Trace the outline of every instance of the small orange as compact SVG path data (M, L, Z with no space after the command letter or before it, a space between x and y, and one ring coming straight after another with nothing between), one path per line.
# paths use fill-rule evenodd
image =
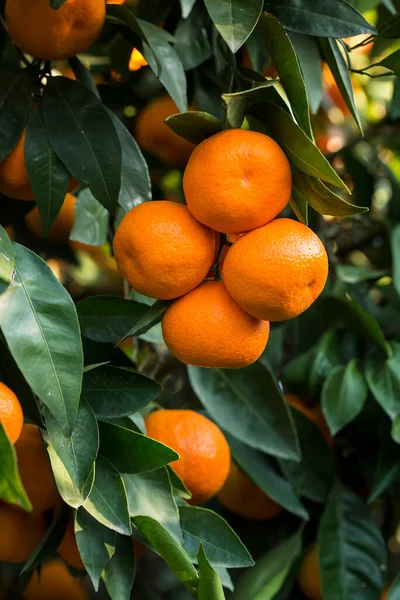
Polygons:
M291 196L292 180L290 165L283 151L273 139L261 133L239 129L229 129L216 134L201 142L195 149L190 158L183 177L183 187L188 207L196 219L215 230L226 233L240 233L262 226L277 216L287 204Z
M332 438L327 424L321 409L318 404L308 405L302 400L296 396L292 394L286 394L285 398L288 404L300 412L316 425L321 432L328 444L328 445L332 445Z
M101 33L105 20L105 0L68 0L57 10L52 9L48 0L6 0L5 11L7 28L13 42L19 49L37 59L48 60L62 60L88 50Z
M276 503L271 499L239 469L236 464L232 461L230 472L225 484L219 493L218 498L222 505L229 509L230 511L248 519L261 520L271 519L278 515L283 510L281 506Z
M15 446L18 462L18 470L24 488L30 500L34 510L44 511L54 507L60 499L48 458L38 427L31 424L24 424L22 430L21 434Z
M241 368L249 365L259 358L267 343L269 335L269 323L253 318L241 309L231 297L221 281L208 281L174 302L169 306L162 320L162 330L164 341L171 353L185 363L190 365L213 368Z
M36 570L33 574L25 591L22 596L23 600L87 600L88 596L83 584L72 576L62 561L54 560L41 565L40 569L40 573Z
M185 165L195 146L190 142L173 132L163 121L170 116L180 112L173 100L168 96L163 96L155 99L150 102L142 109L137 118L135 130L135 136L138 143L141 148L148 151L168 165L175 166Z
M386 586L381 596L381 600L387 600L388 595L390 587L390 585Z
M33 513L27 513L20 510L16 510L0 501L0 562L15 563L21 563L26 561L35 549L44 534L46 530L46 522L43 514Z
M59 242L67 241L73 226L75 217L75 213L76 197L68 193L66 196L60 211L56 219L46 237L47 240ZM42 226L40 214L37 205L32 210L25 215L24 220L28 228L36 237L40 237L42 234Z
M129 70L132 71L136 71L143 67L144 66L148 65L148 62L140 52L140 51L135 48L134 48L131 54L129 64Z
M328 259L324 246L316 234L308 227L292 219L280 218L243 236L234 243L229 250L223 264L222 273L226 287L233 298L244 310L254 317L271 321L281 321L295 317L307 309L315 300L323 290L328 274Z
M195 220L186 206L170 201L151 201L135 206L126 214L118 228L114 240L114 253L121 273L135 290L147 296L159 299L172 299L187 293L203 281L214 261L216 238L213 231Z
M77 545L75 533L74 528L74 524L72 514L65 533L65 534L57 550L60 557L70 566L78 570L86 570L83 562Z
M17 397L11 389L2 382L0 382L0 421L9 440L13 444L17 441L21 433L24 418L22 408Z
M317 546L314 544L306 554L299 569L297 580L299 586L304 595L310 600L323 600L321 585L320 572Z
M148 436L172 448L180 455L180 459L171 463L171 467L182 480L192 495L190 502L195 505L203 503L217 493L224 484L229 472L230 464L230 450L227 442L221 430L212 422L204 416L192 410L176 409L178 410L158 410L145 417L146 430Z

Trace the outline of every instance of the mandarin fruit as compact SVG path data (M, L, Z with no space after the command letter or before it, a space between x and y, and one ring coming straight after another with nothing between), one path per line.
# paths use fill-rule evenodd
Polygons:
M291 195L292 181L290 165L283 151L273 139L261 133L238 129L231 129L215 134L202 142L194 149L183 176L183 187L188 207L196 219L215 230L226 233L240 233L262 226L278 215L288 203Z
M74 223L75 213L76 197L68 193L65 198L60 211L46 237L47 240L58 242L68 241ZM40 238L42 234L42 226L40 214L37 205L32 210L25 215L24 220L26 225L33 235Z
M21 433L24 418L22 408L17 397L11 389L2 382L0 382L0 421L9 440L13 444L17 441Z
M186 206L169 201L151 201L136 206L127 213L118 227L113 243L114 253L121 273L135 290L149 297L160 299L172 299L181 296L194 288L203 281L214 261L216 238L213 231L196 221Z
M15 563L25 562L35 549L44 534L46 530L46 523L43 513L27 513L0 502L0 562Z
M248 519L261 520L271 519L278 515L283 509L271 499L251 480L242 472L234 462L232 462L229 475L223 487L219 493L218 498L222 505L232 512Z
M171 463L171 467L182 480L192 495L191 504L201 504L216 494L222 487L228 475L230 467L230 450L227 442L221 430L212 422L204 416L192 410L163 410L153 412L145 418L146 430L148 436L172 448L180 455L180 459Z
M164 341L171 353L186 364L202 367L215 368L241 368L249 365L259 358L267 343L269 335L269 322L253 318L240 308L227 291L223 282L219 281L208 281L174 302L170 305L164 315L162 322L162 330Z
M129 70L132 71L136 71L143 67L148 65L148 63L144 56L140 53L140 51L135 48L134 48L131 54L129 64Z
M40 573L36 570L33 574L22 596L23 600L86 600L88 596L83 584L72 576L65 565L61 561L53 560L40 566Z
M303 312L312 304L322 291L326 282L328 273L328 259L324 246L316 234L308 227L292 219L280 218L241 237L230 247L223 264L222 273L226 287L234 300L249 314L257 318L272 321L281 321L295 317Z
M19 474L24 488L28 496L34 510L44 511L54 507L60 499L53 475L48 457L41 437L39 429L36 425L28 424L24 424L22 430L21 434L15 446L17 457Z
M6 0L5 11L7 28L13 42L19 49L37 59L48 60L62 60L76 55L89 49L101 33L105 20L105 0L68 0L59 8L55 10L51 7L48 0Z
M135 129L135 137L140 147L149 152L167 164L173 166L180 166L186 163L195 146L190 142L173 132L164 122L165 119L172 115L180 112L173 100L168 96L164 96L156 98L148 103L140 112L137 119Z
M57 552L62 559L70 566L78 570L86 570L83 562L77 545L75 533L74 528L74 523L72 513L64 535L64 536L57 550Z
M317 546L315 544L306 554L303 560L298 573L297 580L299 586L304 595L310 600L323 600L321 585L319 562Z
M308 405L302 400L296 396L292 394L286 394L285 398L288 404L300 412L311 421L312 421L321 432L326 441L328 445L332 445L332 438L328 426L326 422L320 406L318 404Z

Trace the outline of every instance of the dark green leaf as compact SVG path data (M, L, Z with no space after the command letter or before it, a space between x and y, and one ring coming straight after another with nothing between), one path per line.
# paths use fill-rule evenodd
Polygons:
M155 470L166 465L175 460L179 460L179 455L173 450L167 446L144 435L119 426L108 423L99 423L100 429L101 451L118 470L123 473L143 473Z
M378 28L378 35L390 39L398 39L400 35L400 14L399 12L385 22L384 22L382 26Z
M221 579L212 567L208 560L202 544L200 544L200 548L198 554L197 559L199 566L199 572L198 595L199 600L225 600Z
M259 20L263 6L263 1L257 0L205 0L205 4L211 18L220 34L227 44L232 53L236 53L250 35Z
M115 553L106 567L103 574L103 579L108 593L113 600L130 600L131 596L131 592L135 576L135 570L134 549L132 539L118 534L116 544Z
M334 487L331 497L327 505L321 521L318 533L318 548L323 598L327 600L354 600L359 594L362 588L363 600L377 600L384 585L387 555L384 541L378 526L374 519L359 496L338 482Z
M123 337L119 342L120 343L128 337L133 336L137 336L148 331L152 327L160 321L163 314L171 303L169 300L157 300L145 313L135 324Z
M162 387L155 381L130 369L107 366L102 366L85 373L83 379L82 396L90 405L98 418L111 418L128 416L142 409L155 399L162 392Z
M83 360L81 339L75 307L69 294L56 278L50 269L42 259L25 247L15 244L16 253L14 279L7 289L0 297L0 324L11 352L19 368L33 391L49 409L66 432L71 432L76 418L81 390Z
M322 408L326 421L333 436L350 422L355 419L362 409L367 397L368 389L363 374L358 368L356 358L349 362L347 366L338 366L329 374L323 386L321 400Z
M367 360L365 367L365 374L369 388L374 397L391 419L394 419L400 411L400 344L392 343L392 354L389 358L381 356L374 357Z
M128 509L128 504L125 487L122 478L118 472L108 460L99 454L96 461L95 468L95 478L92 489L83 506L89 514L106 527L124 535L131 535L131 527Z
M14 504L28 511L33 509L26 494L19 476L17 465L17 459L14 447L10 442L4 430L2 423L0 421L0 454L1 458L0 465L0 499L6 502Z
M28 69L23 70L3 71L0 75L0 162L13 150L21 136L33 103L33 84Z
M68 59L68 63L76 78L76 80L82 84L100 99L100 95L96 85L92 76L90 72L80 60L77 56L75 56Z
M96 418L91 408L85 401L81 400L75 425L70 436L65 435L55 419L50 413L46 415L46 426L50 443L49 452L55 478L60 492L65 502L76 508L84 502L90 490L93 480L93 469L99 446L99 433Z
M306 87L311 113L316 114L320 106L323 97L322 74L320 59L320 53L318 45L316 41L313 37L290 32L290 37L298 58Z
M8 283L11 281L12 274L14 269L15 251L12 243L7 233L0 224L0 279Z
M396 290L400 297L400 224L396 224L391 231L391 235L390 239L391 243L392 256L393 266L392 264L393 274L393 283Z
M197 396L215 421L228 432L238 439L257 449L273 455L296 460L300 455L296 436L290 414L277 383L267 368L259 363L255 363L249 367L238 370L208 369L193 367L188 368L190 382ZM264 402L267 397L269 402Z
M21 573L33 570L39 567L45 561L53 556L60 544L64 536L68 522L69 516L69 512L67 507L65 504L64 507L56 513L55 510L52 521L46 532L33 552L22 568Z
M398 77L400 77L400 48L393 53L386 57L377 64L388 69L394 73Z
M173 115L167 118L165 122L175 133L195 144L198 144L202 141L215 134L220 132L223 128L221 122L213 116L208 113L200 111L189 111L189 112Z
M233 128L240 128L243 122L244 118L250 107L254 104L258 103L261 99L265 99L265 93L274 92L272 88L279 80L264 80L263 82L250 89L243 90L238 92L222 94L222 98L226 105L226 114L228 122Z
M50 7L54 9L54 10L58 10L67 0L49 0Z
M176 42L174 47L186 71L193 69L212 57L212 50L210 41L208 36L209 22L209 17L204 5L201 3L197 2L190 14L189 18L182 16L175 31Z
M337 264L335 269L337 277L342 281L348 283L352 284L371 280L375 281L388 274L388 270L372 270L368 267L352 265L342 264Z
M171 484L173 488L174 494L175 495L188 500L190 499L192 495L186 487L183 482L173 470L169 465L166 468L168 472Z
M292 195L290 201L290 206L298 219L302 224L308 225L308 203L305 197L295 185L293 185L292 190Z
M97 246L103 244L107 239L108 224L109 220L108 212L95 198L88 187L79 193L75 208L75 218L73 227L69 239L93 246Z
M341 360L338 339L338 334L336 329L330 329L324 333L317 346L314 358L314 360L309 373L309 382L312 393L320 392L319 391L324 381L333 369L340 364Z
M370 487L370 494L368 498L368 504L375 502L400 476L400 446L392 440L390 433L390 421L386 418L379 423L378 456L375 472Z
M297 32L315 36L340 38L365 33L375 33L374 27L352 6L344 0L337 0L333 2L329 0L267 0L264 4L264 9L274 14L286 29Z
M400 573L399 573L394 580L391 585L389 589L389 594L388 592L387 600L395 600L399 597L400 589Z
M183 546L191 560L196 564L200 546L203 546L207 554L208 559L213 567L224 567L228 568L247 567L253 566L254 562L251 556L235 532L222 517L210 510L203 508L187 506L180 506L179 513L184 541Z
M114 125L107 111L98 98L81 84L65 77L51 77L44 89L42 104L44 121L51 145L72 176L81 182L86 183L95 197L110 213L114 213L118 200L121 183L121 145Z
M180 0L180 1L182 16L185 19L189 16L194 5L196 1L197 0Z
M259 73L263 73L267 66L269 65L271 58L264 41L264 37L259 22L256 26L246 42L246 48L252 68Z

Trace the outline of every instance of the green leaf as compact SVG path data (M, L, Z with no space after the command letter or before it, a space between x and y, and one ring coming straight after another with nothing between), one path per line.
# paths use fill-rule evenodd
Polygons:
M395 600L398 598L400 591L400 573L398 573L391 585L389 589L389 594L388 592L387 600Z
M87 512L83 508L79 508L76 515L75 529L76 541L82 560L94 586L95 590L98 590L100 578L103 571L109 563L115 551L117 537L115 532L100 523Z
M153 518L145 516L139 516L132 518L135 524L151 544L157 553L161 556L177 577L190 593L195 597L198 584L198 578L197 573L184 549L180 546L166 529Z
M398 39L400 35L400 12L392 16L391 18L384 22L382 26L378 28L378 33L379 37L382 37L390 39Z
M342 264L337 264L335 268L336 274L339 279L344 282L352 284L367 281L375 281L386 275L388 275L388 271L383 269L381 270L372 270L368 267L352 265Z
M346 367L342 366L336 367L328 376L323 386L321 400L322 409L326 420L332 435L334 435L349 423L356 418L361 411L367 398L368 390L363 374L358 368L356 359L352 359Z
M208 34L209 24L209 17L204 4L197 2L187 18L182 15L182 19L179 22L174 34L176 40L174 47L181 61L185 71L197 68L203 63L212 57L212 49Z
M390 433L390 421L385 417L379 421L378 455L376 467L370 487L370 494L368 498L368 504L375 502L400 476L400 446L392 440Z
M149 309L145 304L134 301L121 298L117 296L93 296L77 302L77 310L82 333L87 338L97 342L115 342L125 334L128 328L132 327L132 323L137 323L148 313Z
M168 471L165 467L148 473L138 474L127 474L123 476L127 492L129 513L131 517L140 516L147 516L152 518L159 522L179 544L182 544L182 534L177 506L174 499Z
M167 446L144 435L110 423L99 423L100 430L101 450L102 454L122 473L142 473L158 469L174 461L179 459L179 455L173 450Z
M222 517L210 510L203 508L187 506L179 506L179 513L184 541L183 546L193 563L197 563L197 556L202 546L206 552L208 559L213 567L224 567L228 568L249 567L254 565L253 559L235 532Z
M286 29L300 33L308 34L314 36L340 38L351 36L363 33L375 33L374 27L350 4L344 0L337 0L333 2L329 0L267 0L264 4L264 9L274 14Z
M261 104L250 108L250 114L258 119L267 126L272 135L283 148L289 160L295 167L308 174L337 186L337 187L347 189L345 184L340 178L320 151L284 109L272 104Z
M302 527L295 534L280 543L257 561L256 565L253 569L246 571L239 581L237 585L233 596L234 600L272 600L285 579L293 563L300 554L302 550Z
M15 251L12 243L7 233L0 224L0 279L8 283L11 281L12 274L14 269Z
M69 65L75 76L77 81L84 85L87 89L97 96L100 100L100 95L98 89L90 72L76 55L67 59Z
M134 14L127 6L119 5L112 3L106 5L106 10L107 20L113 23L117 23L126 27L133 33L135 38L148 44L148 41L144 32Z
M180 1L182 16L185 20L189 16L191 12L196 1L197 0L180 0Z
M223 127L220 121L212 115L206 112L198 111L188 111L188 112L170 116L164 122L176 133L182 137L195 144L198 144L204 140L221 131L222 131Z
M150 67L168 92L181 112L187 111L187 85L186 78L183 66L175 50L166 40L164 31L151 23L141 20L137 20L148 41L149 47L144 44L143 53Z
M69 516L69 512L67 507L65 504L64 507L56 513L55 510L53 516L51 523L34 551L24 565L21 571L21 575L26 572L36 569L44 562L53 556L60 544L64 536L68 522Z
M166 300L157 300L145 313L135 324L123 337L119 342L120 343L128 337L133 336L137 336L148 331L152 327L162 320L161 319L163 314L167 309L171 302L172 301Z
M106 527L124 535L131 535L131 527L128 509L128 504L125 487L121 476L111 463L105 458L99 454L96 461L95 472L95 478L91 492L83 504L83 506L89 514Z
M266 100L265 95L269 92L275 92L272 87L279 81L277 80L264 80L263 82L250 89L243 90L238 92L222 94L222 98L226 105L226 114L228 122L233 128L240 128L243 122L244 118L250 107L262 100Z
M400 48L393 53L386 57L378 63L378 65L386 68L393 72L397 77L400 77Z
M338 43L335 39L329 38L325 39L321 38L320 42L323 53L341 94L360 131L361 135L364 135L359 113L355 101L352 82L351 79L346 62L339 48Z
M227 436L233 458L240 467L243 472L268 496L274 501L285 509L303 519L308 520L309 516L306 510L297 496L291 484L279 474L269 459L263 454L236 440L230 436Z
M292 195L290 201L290 206L298 219L302 224L308 225L308 204L306 199L303 194L299 191L295 185L293 185L292 190Z
M319 526L318 537L318 546L320 570L323 597L327 600L354 600L359 594L362 588L363 600L377 600L384 585L387 556L386 547L377 523L359 496L338 482L334 487Z
M131 539L125 536L117 535L115 552L105 569L102 576L108 593L112 600L130 600L135 576L135 570L134 547Z
M285 29L273 15L267 15L260 18L260 24L269 52L277 70L279 78L293 110L294 115L299 125L309 138L313 140L313 135L311 127L307 93L303 76L301 71L299 62L291 41Z
M42 235L46 236L58 215L63 204L70 182L70 175L56 154L51 146L46 132L42 114L41 105L37 104L31 112L27 123L25 143L24 147L25 161L29 179L38 208L42 225Z
M0 499L6 502L14 504L28 511L32 510L31 504L26 494L19 476L17 465L17 459L14 447L10 442L4 430L2 423L0 421L0 454L1 458L0 465Z
M237 438L250 446L276 456L280 456L284 458L299 459L299 448L290 413L279 388L274 378L267 368L257 362L248 367L238 370L208 369L193 367L188 368L189 379L197 396L215 421L223 428ZM264 401L268 397L268 403Z
M65 77L51 77L45 87L42 102L44 120L48 137L56 153L73 177L79 181L87 184L94 196L112 215L115 211L121 186L121 145L114 125L106 109L96 96L79 83Z
M76 508L84 502L90 490L93 480L93 470L99 447L99 433L96 418L91 408L85 401L81 400L75 425L70 436L66 436L57 422L50 413L46 415L46 422L47 432L50 443L49 452L57 485L64 501ZM55 453L63 466L62 470L57 468L59 463L53 459Z
M30 250L18 244L13 244L16 252L14 279L7 289L0 297L0 325L14 359L32 390L49 409L65 432L71 432L75 422L81 389L83 361L81 339L75 307L69 294L59 282L45 262Z
M0 162L13 150L21 136L33 103L33 91L34 87L28 68L23 70L3 71L0 75Z
M163 389L157 382L128 368L122 368L107 366L102 366L84 373L82 389L82 398L87 401L98 418L117 418L130 415L140 410L156 399Z
M184 484L180 478L170 466L167 466L166 468L168 472L170 481L173 488L174 495L189 500L192 495Z
M232 53L236 53L250 35L259 20L263 6L263 1L257 0L205 0L205 4L211 18L216 28L227 44Z
M391 245L392 255L392 262L393 282L396 292L400 297L400 224L396 224L391 231L390 241Z
M204 550L203 544L200 544L200 547L197 558L199 566L199 572L198 595L199 600L225 600L221 579L212 567Z
M377 402L381 405L383 409L389 416L393 420L400 411L400 344L396 343L391 343L393 353L391 357L376 356L368 359L365 365L365 375L369 388Z
M105 243L107 239L107 235L109 219L108 212L95 198L89 189L85 188L79 193L75 208L75 218L73 227L70 234L70 239L76 241L93 246L97 246Z
M50 7L54 9L54 10L58 10L67 0L49 0Z
M312 37L291 32L290 37L298 58L303 76L312 115L317 113L321 103L323 95L322 72L320 61L320 51L316 40Z

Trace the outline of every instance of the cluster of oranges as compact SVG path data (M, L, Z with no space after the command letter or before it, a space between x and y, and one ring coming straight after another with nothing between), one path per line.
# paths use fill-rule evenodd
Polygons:
M162 322L164 341L172 353L185 363L202 367L241 368L254 362L264 350L269 337L269 322L293 318L309 307L322 291L328 275L328 261L324 246L314 232L305 225L288 218L276 218L289 202L292 186L290 165L284 153L275 141L264 134L241 129L231 129L216 134L202 142L193 150L184 173L183 184L187 205L166 201L154 201L135 206L123 219L114 237L114 253L121 273L136 291L153 298L174 301L167 309ZM215 279L215 263L220 265L223 281ZM221 249L221 239L233 245Z

